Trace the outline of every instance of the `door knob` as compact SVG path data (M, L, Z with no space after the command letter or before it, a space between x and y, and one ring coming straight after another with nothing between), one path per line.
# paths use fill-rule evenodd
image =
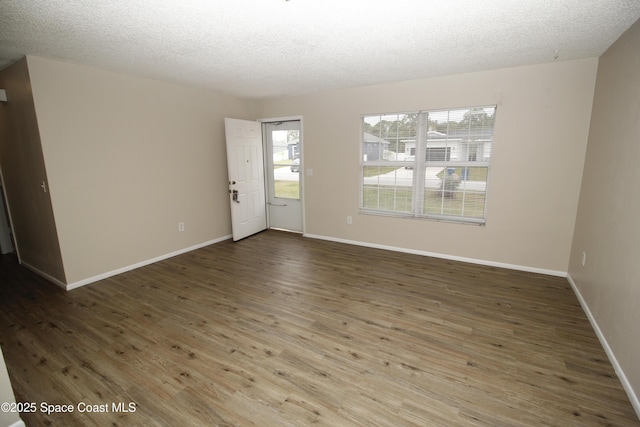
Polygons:
M232 193L232 200L237 203L241 203L240 202L238 199L238 190L233 190Z

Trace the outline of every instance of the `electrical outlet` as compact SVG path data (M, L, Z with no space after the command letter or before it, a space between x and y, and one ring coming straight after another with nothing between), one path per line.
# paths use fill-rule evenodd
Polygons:
M178 231L182 232L185 231L185 226L184 222L179 222L178 225Z
M348 225L351 225L353 221L352 218L352 216L347 216L347 217L346 221Z
M582 266L585 266L586 262L586 256L587 256L585 251L583 251L582 254L581 262Z

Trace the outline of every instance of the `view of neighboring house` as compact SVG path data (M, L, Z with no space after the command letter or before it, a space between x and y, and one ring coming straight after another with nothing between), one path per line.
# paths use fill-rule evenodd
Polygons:
M427 131L426 154L426 161L488 161L490 156L492 143L492 138L487 138L486 134L480 133L472 134L468 132L452 132L448 134L433 130ZM416 151L416 143L415 139L407 139L400 141L404 143L404 154L406 159L413 159Z
M397 160L389 157L388 149L390 142L384 139L365 132L364 135L364 150L363 155L365 161L378 160Z
M282 141L274 140L273 143L273 157L274 161L278 161L291 160L295 159L299 157L299 146L297 138L296 140L287 142L286 140Z

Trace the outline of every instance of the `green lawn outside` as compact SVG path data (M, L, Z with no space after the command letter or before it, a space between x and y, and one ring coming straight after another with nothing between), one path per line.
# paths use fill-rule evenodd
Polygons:
M452 197L445 197L442 192L436 189L426 189L425 194L423 212L427 214L459 216L478 218L484 217L485 193L477 191L456 191ZM366 208L386 210L401 213L412 213L412 192L410 188L404 189L391 186L365 186L363 194L363 207Z
M468 176L467 180L472 181L482 181L486 182L488 174L488 167L468 167ZM455 172L458 176L462 177L464 168L460 167L456 167ZM444 174L444 168L437 176L442 179L442 177Z
M296 181L275 181L275 197L294 199L300 199L300 194L299 183Z
M484 214L486 193L482 191L460 190L446 194L437 189L425 189L423 212L426 214L460 216L475 218L483 218ZM365 185L363 191L363 208L386 210L399 213L411 213L413 208L412 189L408 187ZM488 167L468 167L468 181L487 181ZM363 173L365 178L388 173L400 168L395 167L365 166ZM459 176L463 176L463 168L457 166L454 171ZM437 175L441 178L445 175L445 169Z

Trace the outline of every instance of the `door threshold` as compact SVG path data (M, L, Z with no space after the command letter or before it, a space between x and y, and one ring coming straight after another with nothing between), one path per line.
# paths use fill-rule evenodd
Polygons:
M273 227L269 227L269 230L272 230L285 232L302 235L304 233L301 231L291 230L283 228Z

